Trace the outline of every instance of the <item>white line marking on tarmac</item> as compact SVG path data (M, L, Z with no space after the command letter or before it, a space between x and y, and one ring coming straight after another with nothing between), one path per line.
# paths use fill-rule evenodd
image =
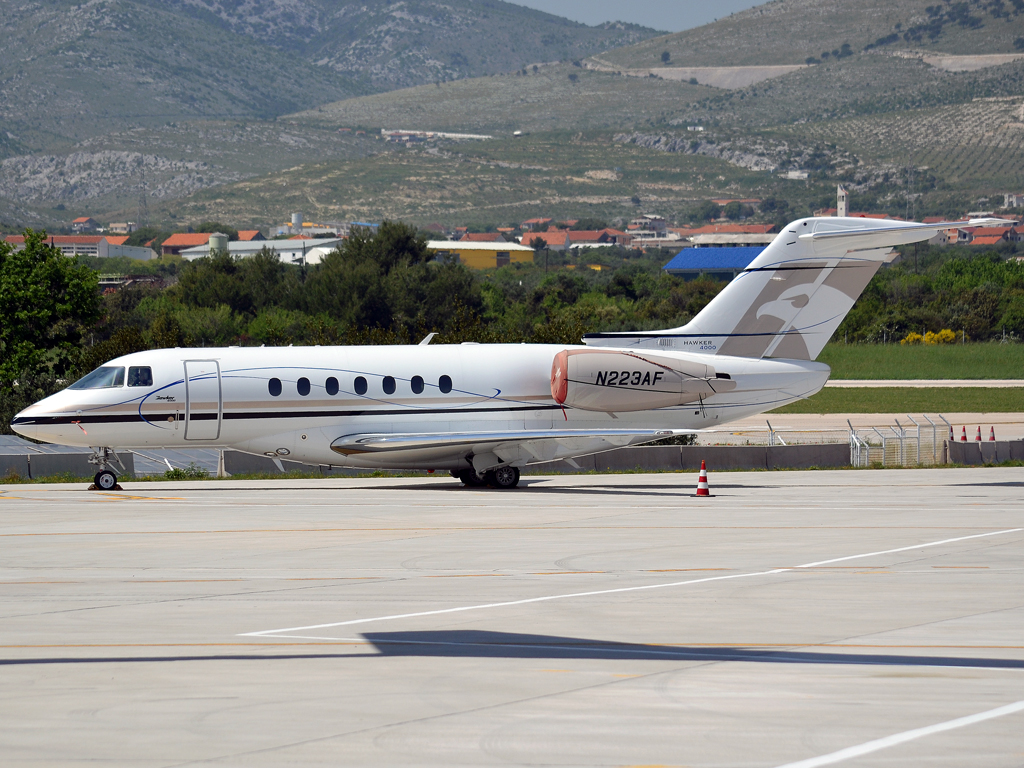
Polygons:
M925 727L903 732L817 757L786 764L777 768L816 768L848 760L937 733L955 729L1011 714L1024 710L1024 700L976 714Z
M941 540L932 542L814 562L787 568L779 568L757 572L700 578L675 582L552 595L508 601L383 616L320 624L251 632L238 635L244 637L256 636L271 637L286 633L380 622L514 606L534 603L666 588L728 580L771 575L844 561L925 548L963 541L1024 531L1024 528L1009 529Z

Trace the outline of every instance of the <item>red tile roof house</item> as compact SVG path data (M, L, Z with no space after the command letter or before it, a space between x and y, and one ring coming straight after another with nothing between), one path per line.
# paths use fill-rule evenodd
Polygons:
M974 230L974 235L970 242L973 245L996 245L1003 242L1015 242L1019 241L1019 234L1014 227L995 227L983 229L979 228Z
M111 254L109 246L124 246L127 240L128 236L100 235L52 235L47 237L47 243L58 248L68 257L79 255L105 257L113 255L129 255L133 258L149 258L149 256L142 256L133 252L137 249L126 249L128 254L122 249L116 249ZM18 235L7 235L4 240L18 249L24 247L24 236Z
M524 234L521 240L521 244L532 248L534 240L539 239L544 242L544 248L559 251L563 251L570 247L570 233L567 229L560 231L552 231L536 233L532 232L528 232Z
M243 242L260 241L266 240L265 238L259 230L238 230L238 240Z
M507 242L503 236L499 233L467 233L460 238L461 241L470 242Z
M774 231L775 227L773 224L713 224L687 230L684 236L688 237L692 235L709 234L768 234ZM678 235L683 233L677 231Z
M90 217L78 217L72 221L71 227L73 232L79 233L96 230L99 226L99 223Z
M165 256L170 255L179 255L182 250L189 248L208 244L210 236L215 233L178 233L172 235L163 241L161 254Z
M632 236L626 232L611 228L607 228L603 231L608 234L611 241L615 244L628 247L632 241Z
M569 230L570 242L570 247L583 246L589 246L612 245L620 244L625 245L632 241L632 237L624 232L610 228L594 231L581 231Z
M985 235L976 235L970 243L972 245L984 245L993 246L1007 241L1004 235L983 234Z

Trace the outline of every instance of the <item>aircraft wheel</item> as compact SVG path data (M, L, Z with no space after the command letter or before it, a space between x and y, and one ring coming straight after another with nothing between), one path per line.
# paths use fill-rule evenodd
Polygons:
M514 488L518 485L520 478L520 469L505 465L489 471L485 475L489 486L500 489L510 489Z
M115 488L117 484L117 477L111 470L104 470L97 473L94 477L94 483L97 488L101 490L111 490Z
M458 473L458 477L466 487L478 487L486 484L485 478L480 476L473 468L462 470Z

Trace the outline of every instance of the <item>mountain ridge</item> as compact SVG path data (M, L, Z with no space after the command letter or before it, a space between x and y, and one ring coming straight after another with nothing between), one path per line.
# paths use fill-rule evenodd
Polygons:
M0 158L23 152L66 151L85 138L136 126L154 126L170 121L217 118L268 119L357 95L410 85L508 70L550 58L581 57L655 34L654 30L626 25L591 27L497 0L364 0L358 4L334 0L210 0L209 5L188 0L48 0L7 0L0 21L0 136ZM259 26L260 12L280 24Z

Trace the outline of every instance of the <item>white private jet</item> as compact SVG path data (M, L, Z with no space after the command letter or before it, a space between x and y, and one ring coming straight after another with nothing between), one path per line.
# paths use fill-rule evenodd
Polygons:
M927 225L846 217L801 219L786 226L773 242L686 326L663 331L587 334L583 345L475 344L398 346L165 349L130 354L110 361L64 390L25 409L11 423L22 436L57 444L94 447L95 485L102 490L116 487L116 449L210 447L324 465L364 468L449 470L466 484L515 488L524 465L579 456L696 431L766 411L817 393L829 378L830 367L814 360L880 266L895 257L891 247L927 240L950 226L1004 223L993 219Z

